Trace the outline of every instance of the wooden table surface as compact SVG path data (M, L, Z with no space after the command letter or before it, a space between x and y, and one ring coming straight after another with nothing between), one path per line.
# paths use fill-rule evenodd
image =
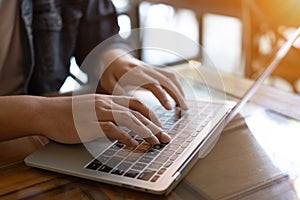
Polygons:
M219 141L209 156L204 159L200 160L184 180L167 196L157 196L105 184L29 167L25 165L23 159L32 152L42 147L41 143L34 137L28 137L0 143L0 199L95 199L172 199L176 200L185 199L252 199L298 199L295 176L291 177L288 171L282 172L273 162L269 157L261 145L253 135L246 122L248 117L249 118L255 114L249 114L243 117L239 116L229 124L224 130ZM287 93L265 86L263 86L254 97L252 101L272 111L271 113L281 113L300 119L299 106L300 98L296 95ZM232 76L225 79L225 87L227 91L237 97L241 95L238 88L242 85L250 84L248 80L238 79L234 81Z

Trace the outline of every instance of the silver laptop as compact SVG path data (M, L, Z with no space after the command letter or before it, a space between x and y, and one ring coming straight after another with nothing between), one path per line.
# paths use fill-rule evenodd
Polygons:
M291 47L299 35L300 29L298 29L295 34L281 47L264 72L259 77L245 94L239 102L223 101L212 101L196 99L187 100L190 110L183 114L175 110L168 111L150 101L146 92L142 92L142 98L147 97L145 103L149 106L155 106L154 110L158 117L164 125L164 129L172 138L171 143L151 146L141 138L131 131L124 129L130 134L139 142L139 146L135 148L128 147L117 141L110 141L100 138L88 143L75 145L67 145L51 142L32 154L25 158L25 163L30 166L84 178L105 183L147 192L155 194L168 194L179 182L198 160L206 156L214 146L218 139L224 126L239 112L241 108L251 97L262 83L276 67Z

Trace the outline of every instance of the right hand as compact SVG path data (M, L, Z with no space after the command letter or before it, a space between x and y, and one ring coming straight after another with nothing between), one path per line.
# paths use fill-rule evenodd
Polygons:
M124 126L131 130L139 135L152 145L156 144L160 142L165 143L169 142L172 138L162 131L160 122L156 117L154 113L138 100L131 97L94 94L88 94L90 95L85 95L69 97L58 97L46 98L42 116L39 125L39 132L52 140L63 143L78 143L90 141L99 137L107 136L112 139L115 139L129 146L137 146L137 141L132 138L129 134L122 130L119 126Z

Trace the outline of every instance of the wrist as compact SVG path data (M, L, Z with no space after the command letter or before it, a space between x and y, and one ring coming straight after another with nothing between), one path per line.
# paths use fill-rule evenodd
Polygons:
M0 132L0 140L4 140L33 135L40 135L39 127L40 119L42 118L43 108L42 103L46 98L42 97L28 96L9 96L0 98L1 103L0 106L1 113L0 114L0 125L1 123Z

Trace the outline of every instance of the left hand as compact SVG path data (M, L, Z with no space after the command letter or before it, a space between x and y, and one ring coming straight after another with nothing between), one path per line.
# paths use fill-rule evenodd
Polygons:
M166 70L147 65L147 64L127 54L125 56L123 50L110 50L104 54L104 58L116 58L110 62L104 71L101 77L101 89L102 89L111 94L126 95L125 87L128 86L138 87L142 87L151 91L165 108L169 110L172 109L171 105L168 99L167 94L169 94L174 100L178 106L185 110L189 109L188 108L185 102L184 95L183 91L180 85L180 83L175 74ZM123 52L123 55L120 53Z

